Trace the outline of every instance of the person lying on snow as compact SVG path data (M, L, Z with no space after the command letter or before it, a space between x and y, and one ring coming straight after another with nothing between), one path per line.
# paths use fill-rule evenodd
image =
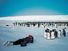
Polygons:
M19 39L15 41L7 41L4 45L10 46L11 45L20 45L22 47L23 46L27 46L28 43L33 43L34 41L34 39L32 35L28 35L27 37L20 39Z

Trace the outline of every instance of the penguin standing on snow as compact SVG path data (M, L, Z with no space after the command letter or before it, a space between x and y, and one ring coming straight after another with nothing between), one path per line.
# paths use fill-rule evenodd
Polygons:
M47 39L50 39L50 30L47 28L44 33L44 37Z
M62 37L61 36L61 32L62 33L60 29L58 32L58 38Z
M51 39L55 39L55 35L54 28L51 32Z
M55 38L58 38L58 33L56 29L54 29L54 32Z
M64 28L63 31L63 36L66 37L66 32Z

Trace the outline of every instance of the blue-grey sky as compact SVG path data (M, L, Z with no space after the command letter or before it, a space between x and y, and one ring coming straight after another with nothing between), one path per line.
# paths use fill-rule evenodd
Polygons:
M62 15L60 14L64 15L68 15L68 0L0 0L0 17L7 16L16 16L20 15L18 16L23 15Z

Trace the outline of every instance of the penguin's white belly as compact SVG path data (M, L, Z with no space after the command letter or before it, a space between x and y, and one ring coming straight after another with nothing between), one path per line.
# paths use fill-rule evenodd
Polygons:
M50 39L50 33L47 33L47 39Z
M44 38L48 37L47 36L47 33L45 31L44 33Z
M60 38L61 37L61 33L59 31L58 33L58 37Z
M54 33L55 32L51 32L51 39L54 39L55 38Z

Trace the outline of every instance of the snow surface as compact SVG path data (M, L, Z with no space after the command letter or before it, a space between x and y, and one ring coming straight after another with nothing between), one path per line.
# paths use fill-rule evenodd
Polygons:
M61 21L68 21L68 15L45 15L47 16L43 15L37 15L35 16L11 16L5 17L1 17L0 20L18 20L16 21L20 20L25 21L29 22L27 21L33 22L31 21L35 22L38 21L36 22L41 21L47 21L45 22L52 21L58 22Z
M66 27L67 29L66 28L67 36L66 37L62 37L58 39L59 38L52 40L47 40L42 36L45 34L43 34L45 30L46 29L41 27L39 28L33 27L27 28L29 27L18 27L20 26L16 27L12 27L0 26L0 51L68 51L68 27ZM8 41L13 41L18 39L23 38L29 35L30 34L34 36L34 43L33 44L29 44L25 47L21 47L18 45L14 46L10 46L6 47L8 46L3 46L3 42ZM65 28L63 27L58 27L57 30L60 29ZM51 28L50 27L50 29L51 29Z

